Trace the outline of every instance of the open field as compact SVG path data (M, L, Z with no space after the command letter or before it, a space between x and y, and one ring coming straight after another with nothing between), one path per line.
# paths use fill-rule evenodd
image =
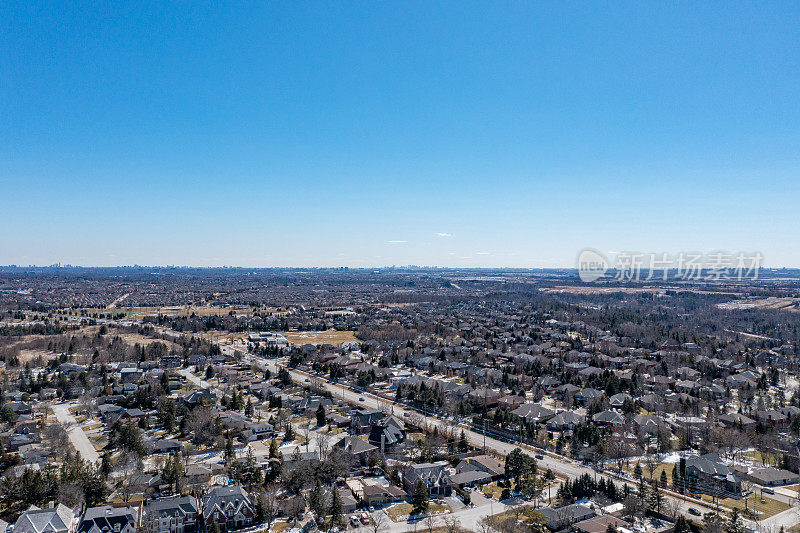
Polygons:
M168 340L153 338L134 333L119 333L118 336L128 344L133 345L138 344L142 346L147 346L154 343L159 342L166 345L168 349L178 348L178 345Z
M353 331L347 331L328 330L326 331L306 331L284 332L280 333L293 345L310 344L318 345L321 344L330 344L337 347L346 341L358 341Z
M722 303L717 305L720 309L733 310L756 309L765 309L791 311L797 312L800 311L800 298L784 297L768 297L766 298L751 298Z
M555 286L551 288L542 289L543 292L551 294L563 293L583 295L602 294L639 294L643 293L663 296L669 291L679 290L683 292L689 292L697 294L721 294L733 296L740 296L742 293L726 291L700 290L688 286L678 289L672 288L640 287L633 287L611 286L599 283L591 286L584 286L580 285L576 286L566 285Z

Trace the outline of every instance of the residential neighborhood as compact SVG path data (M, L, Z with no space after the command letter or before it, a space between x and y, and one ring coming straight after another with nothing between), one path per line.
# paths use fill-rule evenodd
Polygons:
M363 303L387 298L370 289L345 311L290 303L268 308L211 304L151 312L143 299L125 310L53 305L60 295L50 284L48 310L23 310L28 294L6 293L2 332L2 516L5 530L38 533L170 533L358 529L393 532L439 527L548 530L585 532L677 530L733 520L744 529L793 526L800 482L797 445L800 426L796 340L756 344L737 337L688 336L678 327L661 340L654 331L628 324L603 329L607 314L586 310L581 318L567 317L556 297L538 301L535 312L515 295L504 300L394 306ZM492 288L480 281L471 287L477 296Z

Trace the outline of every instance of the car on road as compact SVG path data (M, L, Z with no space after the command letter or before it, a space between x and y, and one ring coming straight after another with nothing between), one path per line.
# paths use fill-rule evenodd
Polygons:
M365 398L363 397L359 397L359 399L357 399L361 402L364 402L365 400Z
M309 383L310 381L310 379L309 378L305 378L304 382Z
M534 459L541 460L545 457L541 454L536 454Z
M697 508L691 507L688 510L689 514L696 516L701 516L702 514Z

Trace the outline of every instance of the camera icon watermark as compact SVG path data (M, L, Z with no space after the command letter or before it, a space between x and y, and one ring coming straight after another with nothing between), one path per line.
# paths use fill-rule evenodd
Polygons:
M608 271L610 267L610 263L603 254L596 250L587 248L580 252L577 259L577 264L578 274L582 282L590 282L595 281L603 277Z
M664 253L618 252L613 262L596 249L586 248L578 253L576 265L579 278L586 283L604 279L612 281L697 281L754 280L758 278L763 262L763 255L759 252L740 252L734 253L719 251L704 254L697 252L683 252L673 255Z

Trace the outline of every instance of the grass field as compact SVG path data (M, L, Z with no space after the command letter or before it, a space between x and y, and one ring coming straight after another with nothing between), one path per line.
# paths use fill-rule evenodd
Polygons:
M720 505L733 509L734 507L744 512L745 508L759 511L759 519L765 519L786 510L790 508L789 504L767 497L760 497L755 494L751 494L747 499L729 499L720 500Z
M309 331L283 332L282 334L290 343L294 345L311 344L315 345L324 344L330 344L337 347L346 341L357 341L354 332L348 331L326 330L328 331Z

